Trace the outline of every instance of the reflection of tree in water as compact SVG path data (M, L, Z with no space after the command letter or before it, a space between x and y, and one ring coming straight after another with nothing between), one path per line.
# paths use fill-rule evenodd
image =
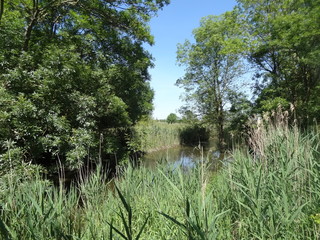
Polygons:
M142 161L146 167L152 167L152 168L157 166L157 164L161 164L165 163L172 164L174 168L179 167L179 166L186 169L192 168L196 166L196 163L200 162L203 160L206 164L217 161L221 157L220 152L211 150L212 145L208 145L200 148L198 147L194 147L182 146L158 151L147 154L143 156Z

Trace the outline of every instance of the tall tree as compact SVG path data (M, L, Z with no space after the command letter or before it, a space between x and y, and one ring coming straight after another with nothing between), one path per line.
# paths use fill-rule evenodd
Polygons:
M143 42L152 44L153 40L147 23L153 15L170 1L166 0L135 0L131 1L119 0L115 1L95 0L12 0L10 1L1 1L2 18L0 24L0 93L0 119L1 143L11 138L15 143L15 147L21 149L22 156L25 160L48 165L54 164L60 159L68 168L79 168L87 158L94 160L110 154L116 154L125 143L123 130L151 112L153 92L150 87L148 69L152 64L150 54L143 49ZM0 153L5 153L6 148L2 148Z
M177 85L183 87L186 91L186 100L195 107L198 113L205 119L211 123L216 125L218 136L218 146L221 151L224 151L225 145L224 131L226 106L228 102L228 97L230 93L234 93L236 85L236 81L242 73L243 66L240 54L243 50L244 45L243 41L240 37L240 29L238 19L238 12L236 11L228 12L220 16L209 16L202 19L199 27L193 31L195 43L187 41L182 45L178 45L178 62L182 65L186 65L186 75L177 81Z
M320 56L320 0L292 0L284 1L252 0L238 0L240 6L247 22L245 31L249 32L251 36L251 47L249 53L249 59L257 68L257 78L260 82L259 97L257 103L260 110L270 110L276 108L278 104L286 105L293 104L298 114L302 117L320 117L319 99L320 93L320 66L319 62Z

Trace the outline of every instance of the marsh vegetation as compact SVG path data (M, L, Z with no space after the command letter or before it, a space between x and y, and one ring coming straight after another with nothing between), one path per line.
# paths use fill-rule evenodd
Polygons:
M319 132L315 130L302 134L298 129L281 126L267 126L253 132L252 141L261 153L257 156L240 149L232 151L233 161L223 165L218 172L209 171L210 162L206 157L197 163L196 167L186 169L174 164L158 164L156 169L143 167L136 168L130 167L124 169L121 177L108 181L102 168L98 168L94 174L86 176L67 191L61 186L56 188L49 182L42 179L39 175L25 176L9 173L1 179L1 229L2 239L190 239L318 239L320 235L319 215L320 211L320 175Z

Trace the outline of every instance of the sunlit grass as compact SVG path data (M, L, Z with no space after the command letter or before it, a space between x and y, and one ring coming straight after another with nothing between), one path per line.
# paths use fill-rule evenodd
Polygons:
M208 240L221 239L320 239L319 215L320 211L320 168L319 137L316 132L302 134L296 129L270 128L265 136L263 156L251 155L243 151L234 151L233 156L234 161L226 165L218 172L214 173L207 170L207 162L187 171L174 165L160 165L155 169L128 167L120 178L109 181L105 178L103 170L99 169L89 177L67 191L62 188L57 188L36 176L28 181L19 180L17 175L2 177L0 197L1 206L0 213L1 218L0 225L2 239L172 239L204 239Z
M131 141L128 146L133 150L138 150L144 152L150 152L170 147L179 145L181 142L181 131L185 128L185 124L179 123L170 124L165 122L155 121L148 121L144 122L140 122L133 128Z

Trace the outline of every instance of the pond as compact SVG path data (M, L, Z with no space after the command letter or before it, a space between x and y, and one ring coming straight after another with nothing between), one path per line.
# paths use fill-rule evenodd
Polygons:
M197 146L193 147L187 146L178 146L145 154L142 158L142 162L144 166L152 168L156 167L158 163L167 162L165 163L171 164L175 167L181 166L183 168L191 168L195 167L197 163L203 161L213 163L213 165L217 165L220 161L222 157L219 151L215 150L216 149L215 144L211 143L209 144L205 144L202 146Z

